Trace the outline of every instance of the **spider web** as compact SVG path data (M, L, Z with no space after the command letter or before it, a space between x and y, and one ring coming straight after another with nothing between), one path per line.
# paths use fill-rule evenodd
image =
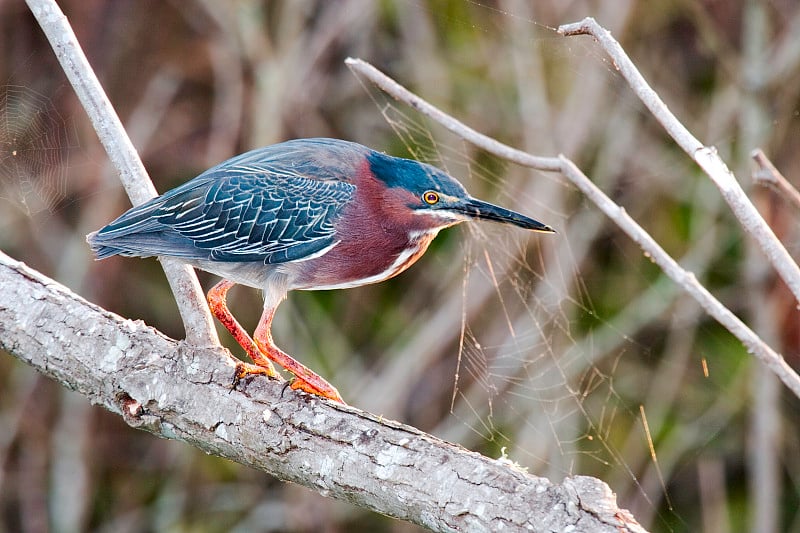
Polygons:
M298 345L287 351L309 357L318 341L321 362L312 368L347 368L351 382L332 380L353 404L417 425L433 434L559 482L565 475L586 474L604 480L639 521L669 531L699 530L700 518L754 514L744 496L743 471L750 468L745 452L748 401L752 399L752 360L646 259L637 248L561 177L516 167L480 152L362 82L375 103L352 121L381 132L393 127L395 145L363 135L364 127L344 137L434 164L460 179L475 196L519 211L553 226L559 234L546 236L490 223L467 224L442 232L419 264L404 274L393 288L369 289L392 296L378 313L356 301L344 316L325 294L304 300L312 311L297 319L306 334L287 336ZM484 132L540 155L564 152L575 159L592 179L649 230L668 229L655 237L683 264L738 312L748 314L736 293L752 290L741 280L743 239L712 186L697 178L694 166L652 142L664 134L640 110L606 56L587 38L564 38L532 17L567 23L592 13L627 43L656 88L672 88L667 101L683 114L697 113L706 137L726 155L752 147L725 131L735 128L737 114L725 113L747 90L732 82L721 99L710 92L710 80L685 74L683 61L668 62L689 52L705 58L703 46L677 47L678 40L651 31L665 13L638 8L643 20L619 22L629 2L424 1L380 3L394 34L369 43L369 59L419 94ZM65 188L69 144L65 125L50 99L23 86L0 87L0 215L58 210ZM798 433L794 422L781 425L782 475L787 486L798 487ZM727 58L715 76L715 85L736 70L738 38L727 44L735 18L714 16L726 24L720 40L699 41ZM379 351L346 338L349 316L359 316L355 330L369 330ZM334 108L346 114L367 98L337 99L332 84L319 84ZM773 128L792 131L798 121L776 97ZM784 490L781 506L788 524L798 525L797 491ZM159 505L187 495L170 480L162 494L147 499ZM707 490L718 502L703 502L703 473L717 469L717 485ZM796 421L796 404L788 404L777 416ZM577 100L604 91L608 94L582 106ZM366 321L387 314L385 330ZM677 35L688 36L686 20L677 19ZM621 293L611 304L604 283ZM363 361L353 354L375 355L381 362ZM62 263L58 245L45 248ZM333 45L329 64L334 65L340 49ZM598 76L583 75L586 66L601 71ZM538 91L550 107L535 105ZM770 84L760 84L757 91L770 95ZM326 70L328 60L314 64L314 70ZM666 45L680 50L675 56L664 53ZM375 367L377 380L362 379ZM46 244L81 240L51 238ZM433 26L426 44L424 24ZM375 125L376 107L385 120ZM784 142L780 151L798 153ZM32 231L50 238L58 232ZM766 53L759 61L775 66ZM334 132L352 132L340 124ZM575 83L589 88L572 92Z
M15 85L0 86L0 198L21 209L29 216L44 210L53 211L67 194L68 158L70 146L65 120L59 113L51 99L27 87Z
M551 206L536 200L535 187L516 193L501 193L496 203L515 208L557 228L557 235L525 234L511 227L479 223L466 224L467 234L461 241L464 268L461 277L462 312L458 343L458 359L452 381L451 415L465 431L502 457L539 472L543 469L562 475L605 472L614 468L636 486L640 483L617 444L619 428L637 433L639 452L657 460L650 435L646 435L646 415L642 406L625 399L614 383L628 352L648 354L650 350L627 334L636 327L623 319L624 327L600 318L578 268L585 250L576 250L571 243L582 240L569 229L568 219L598 220L595 212L583 203L571 213L556 213ZM497 185L503 179L473 155L467 146L434 141L436 126L408 114L394 103L381 103L381 112L413 157L435 164L460 177L473 192L480 182ZM550 175L538 174L534 177L558 188L571 188ZM631 302L628 313L633 315L651 299ZM661 497L669 501L665 486L660 482ZM460 433L451 426L439 429L447 433ZM456 438L463 442L464 432Z
M674 305L680 304L675 321L699 319L695 303L681 300L677 289L668 280L654 275L649 262L624 236L607 239L610 223L567 182L556 175L520 169L480 152L427 119L398 104L362 80L364 86L409 157L436 165L462 181L474 196L512 208L554 227L558 234L531 234L512 227L485 223L464 223L460 240L462 269L450 269L450 277L441 284L458 283L462 312L458 326L443 328L439 318L425 318L456 337L457 361L450 379L450 417L432 432L557 481L566 475L594 475L609 483L613 490L628 494L619 505L638 500L635 516L655 515L667 531L686 526L675 509L659 459L659 446L651 430L667 424L668 412L650 407L659 403L659 394L669 404L669 394L658 387L648 395L634 378L646 362L659 358L651 346L636 339ZM613 314L597 308L582 269L600 241L627 264L627 274L644 288ZM665 359L668 376L678 376L686 367L686 360ZM618 75L609 66L610 83L613 87ZM709 426L711 437L723 426Z

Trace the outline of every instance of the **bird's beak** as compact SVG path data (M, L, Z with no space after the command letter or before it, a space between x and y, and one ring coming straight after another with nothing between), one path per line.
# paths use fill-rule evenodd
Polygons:
M526 229L541 232L555 233L554 229L547 225L514 211L503 208L490 203L472 198L469 199L457 206L452 207L451 209L469 218L476 220L487 220L514 225Z

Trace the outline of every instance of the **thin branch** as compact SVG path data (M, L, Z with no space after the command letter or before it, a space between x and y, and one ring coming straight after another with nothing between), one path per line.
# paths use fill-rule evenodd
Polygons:
M224 457L333 497L438 531L553 531L644 532L627 511L619 509L607 484L586 476L567 477L560 485L529 474L506 459L493 460L438 439L413 428L345 406L288 390L280 383L259 378L230 390L234 367L231 356L221 348L195 348L168 338L139 321L126 320L81 299L68 289L0 252L0 348L113 412L121 414L128 424L166 438L183 441L214 455Z
M561 165L558 158L546 157L538 157L516 149L502 143L467 126L453 117L445 113L423 99L409 91L369 63L358 58L347 58L345 62L353 71L366 77L378 87L388 94L417 110L424 115L439 123L449 130L477 145L498 156L521 165L548 171L560 171Z
M752 159L756 162L757 170L753 172L752 176L754 181L761 185L770 187L779 193L796 208L800 210L800 193L782 174L767 157L761 149L756 149L751 154Z
M48 39L60 63L91 120L100 140L119 174L124 187L134 206L144 202L157 195L156 190L125 130L82 50L68 21L54 0L25 0ZM174 259L161 258L161 263L173 292L186 329L187 341L196 346L210 346L219 344L219 340L199 282L192 268Z
M601 26L592 18L587 18L579 22L560 26L558 32L565 36L588 35L593 36L614 62L616 68L628 82L631 88L674 140L704 171L712 180L717 187L744 229L752 235L778 273L793 293L796 300L800 303L800 268L746 195L736 178L712 146L704 146L674 115L646 81L620 45L613 37L610 32Z
M770 368L796 396L800 397L800 377L786 362L782 356L765 343L743 322L710 293L697 279L694 274L684 269L620 206L615 203L586 176L574 163L564 156L556 158L537 157L499 142L480 133L440 110L403 87L370 64L360 59L348 58L345 63L356 73L364 76L394 98L413 107L426 116L438 122L455 134L490 153L528 167L544 170L557 170L569 179L604 213L638 244L647 256L655 263L676 283L694 298L706 311L743 343L748 350Z

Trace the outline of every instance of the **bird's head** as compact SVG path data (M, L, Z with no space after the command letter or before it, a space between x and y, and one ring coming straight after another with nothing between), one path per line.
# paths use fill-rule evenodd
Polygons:
M414 216L422 216L431 220L431 225L444 227L470 220L486 220L514 225L526 229L542 232L555 232L550 226L519 213L472 197L459 181L433 166L413 160L394 157L372 151L367 157L372 174L388 188L399 188L404 192L403 197L407 199L406 206Z

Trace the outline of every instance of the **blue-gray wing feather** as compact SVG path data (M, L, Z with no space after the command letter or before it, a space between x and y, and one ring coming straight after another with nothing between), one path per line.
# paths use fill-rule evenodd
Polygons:
M310 178L276 161L246 161L240 164L232 160L159 197L132 209L110 224L89 237L90 244L100 258L118 254L132 256L169 256L188 259L230 262L249 262L278 263L301 260L336 244L335 223L355 192L355 185L340 180Z

